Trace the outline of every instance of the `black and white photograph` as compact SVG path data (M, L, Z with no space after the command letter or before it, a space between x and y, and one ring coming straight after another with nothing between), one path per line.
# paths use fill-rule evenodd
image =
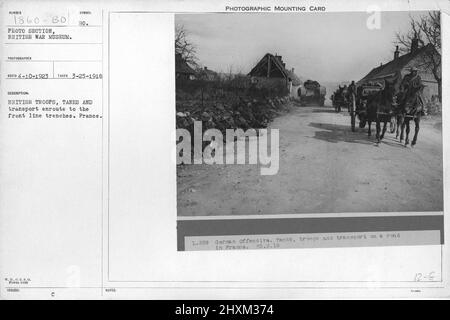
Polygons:
M364 12L288 13L232 14L179 14L175 16L175 45L177 157L177 215L181 217L212 216L273 215L325 213L380 212L393 215L399 212L441 212L443 208L443 169L441 105L442 95L440 11L399 11L370 14Z

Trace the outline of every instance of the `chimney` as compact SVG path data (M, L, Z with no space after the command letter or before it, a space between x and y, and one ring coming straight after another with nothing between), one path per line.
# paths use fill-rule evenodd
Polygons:
M206 65L204 68L205 72L207 69Z
M394 60L398 59L399 55L399 47L397 44L396 49L394 53Z
M419 38L415 37L411 40L411 48L410 52L412 53L416 51L418 48L418 39Z
M293 68L292 68L291 71L293 74L295 69Z

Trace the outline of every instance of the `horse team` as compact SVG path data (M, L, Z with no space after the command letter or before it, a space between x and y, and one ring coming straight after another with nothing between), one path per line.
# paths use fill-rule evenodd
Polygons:
M417 142L417 139L420 127L420 120L423 113L423 101L421 93L424 87L419 76L417 74L417 69L411 68L410 73L405 76L399 85L398 77L389 80L384 78L384 85L379 83L366 83L359 86L354 91L339 87L333 95L332 100L336 111L339 112L342 106L347 106L349 112L355 112L360 122L358 127L363 128L368 124L368 136L371 136L371 126L372 122L376 122L376 135L377 145L383 139L387 129L387 123L390 123L391 129L391 133L396 132L396 138L400 138L400 142L405 141L405 146L409 145L410 121L413 120L415 124L415 130L413 139L410 145L414 146ZM356 106L356 110L351 109L352 104Z

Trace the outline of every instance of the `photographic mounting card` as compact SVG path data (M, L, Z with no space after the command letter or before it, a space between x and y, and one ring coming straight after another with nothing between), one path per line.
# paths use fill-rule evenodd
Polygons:
M5 1L2 9L0 179L1 257L2 295L8 299L38 297L50 298L85 297L197 298L404 297L448 297L448 223L445 217L448 145L445 139L448 93L446 89L449 13L447 2L360 1L356 4L337 1L287 3L239 1L195 2L159 1L145 4L137 1L104 3Z

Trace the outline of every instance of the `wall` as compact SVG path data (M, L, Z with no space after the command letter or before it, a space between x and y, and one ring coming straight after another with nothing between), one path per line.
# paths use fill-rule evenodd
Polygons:
M409 72L408 69L413 66L419 69L419 74L425 87L423 91L423 95L424 99L428 102L432 100L433 96L438 96L438 86L436 81L432 72L427 70L423 70L423 66L421 69L421 65L423 65L423 56L419 56L414 59L408 63L402 71L402 77Z

